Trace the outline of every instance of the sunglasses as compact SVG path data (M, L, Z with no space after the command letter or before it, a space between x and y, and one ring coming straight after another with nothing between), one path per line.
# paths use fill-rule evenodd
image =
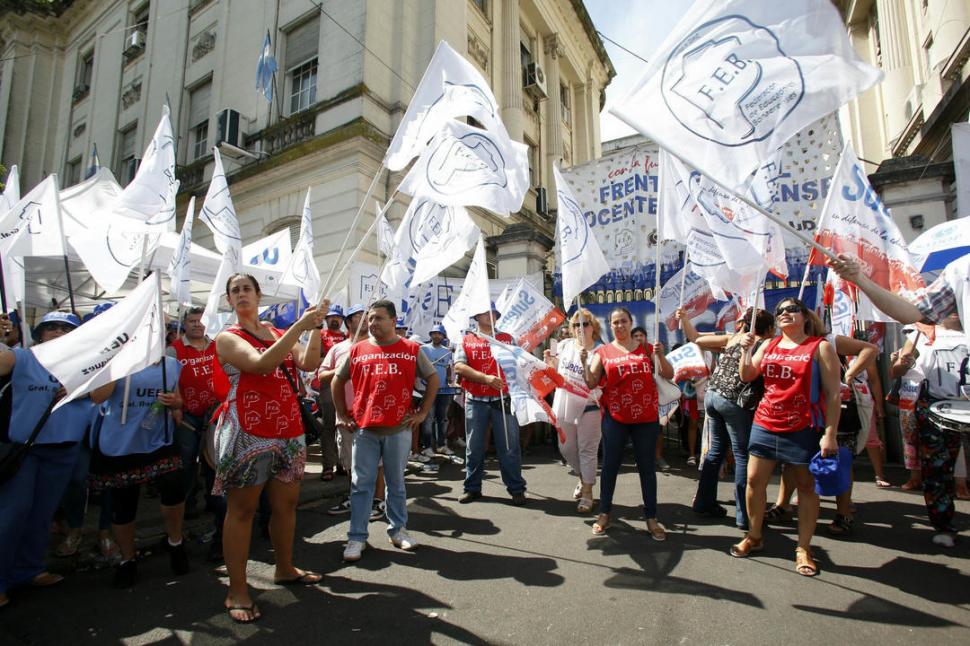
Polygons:
M587 327L591 326L591 322L587 321L582 321L584 322L580 322L572 323L572 327L576 328L577 327Z
M786 306L780 307L776 309L775 316L787 313L789 314L802 313L802 309L799 305L791 304Z

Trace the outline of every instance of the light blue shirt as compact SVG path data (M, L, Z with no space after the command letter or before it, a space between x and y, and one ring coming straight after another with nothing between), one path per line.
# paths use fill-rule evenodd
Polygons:
M438 374L440 381L440 386L437 394L455 394L455 389L448 385L447 374L448 376L448 367L452 365L453 359L451 350L443 345L436 347L433 344L429 343L421 346L421 350L432 364Z
M9 435L12 441L20 443L26 442L61 385L39 362L30 350L22 348L13 348L16 360L11 376L12 404ZM65 404L52 413L35 440L36 444L52 444L81 441L89 422L89 413L93 405L89 398L85 397Z

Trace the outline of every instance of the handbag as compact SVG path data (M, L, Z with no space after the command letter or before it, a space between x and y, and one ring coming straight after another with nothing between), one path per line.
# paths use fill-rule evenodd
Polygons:
M50 403L24 444L9 442L0 443L0 483L4 483L15 476L40 432L50 416L57 401L55 397Z
M312 399L301 396L296 381L283 361L279 366L296 396L304 429L305 443L308 445L319 440L323 434L323 426L322 421L312 414L312 408L315 403ZM240 327L240 329L258 342L266 349L272 347L264 341L250 332Z
M764 382L763 378L760 374L755 380L746 383L742 388L737 397L736 404L743 409L750 411L756 410L760 402L764 396ZM755 354L760 346L765 341L761 340L756 343L752 349L752 356Z

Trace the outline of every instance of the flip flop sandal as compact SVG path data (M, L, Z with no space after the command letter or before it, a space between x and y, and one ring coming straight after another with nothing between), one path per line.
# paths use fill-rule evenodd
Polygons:
M320 584L323 580L323 576L317 573L310 571L306 571L301 575L290 579L278 580L273 581L276 585L287 586L311 586Z
M892 484L884 479L876 477L875 482L877 488L888 488L892 487Z
M604 535L611 525L609 514L600 514L592 526L592 533L596 536L600 536Z
M654 520L653 526L651 527L650 521L647 521L647 530L653 540L660 542L667 540L667 534L664 526L658 521Z
M237 605L226 607L226 611L231 620L239 624L248 624L257 621L261 616L255 603L248 606ZM233 616L232 612L237 612L239 611L244 611L250 614L251 618L243 619Z
M807 577L815 577L818 573L818 567L816 563L813 559L810 551L803 548L796 548L796 559L795 570L799 575Z
M764 539L754 539L746 533L741 542L737 543L730 548L730 553L732 557L739 558L745 558L754 553L764 551Z

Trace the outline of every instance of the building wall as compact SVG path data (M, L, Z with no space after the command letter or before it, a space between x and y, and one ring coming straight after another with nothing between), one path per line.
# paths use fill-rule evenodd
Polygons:
M63 187L82 177L95 144L101 161L125 183L124 142L140 157L168 100L178 141L177 159L183 209L190 195L203 196L213 169L211 148L215 140L218 114L226 107L238 111L244 136L238 144L260 159L223 157L245 243L298 221L307 187L311 187L318 260L325 275L379 167L388 143L439 40L444 39L480 68L492 85L512 138L534 145L535 186L551 187L551 164L583 162L600 154L598 115L602 92L614 72L579 0L322 0L322 12L304 0L192 0L175 4L158 0L77 0L59 16L0 14L0 149L3 164L20 164L23 189L29 189L50 173L59 172ZM285 62L298 33L309 22L318 21L316 95L305 108L293 113L289 106L292 85ZM521 87L520 43L525 43L550 80L563 84L569 106L567 123L558 86L540 101ZM255 68L267 29L272 36L279 71L272 105L255 91ZM551 233L553 219L536 213L534 190L511 222L524 222ZM192 99L209 87L205 146L197 146ZM148 9L144 51L124 54L142 11ZM489 237L501 233L509 221L476 209L475 216ZM397 172L377 182L371 195L384 203L404 175ZM357 225L359 238L372 220L374 205L363 203L365 215ZM209 232L201 225L193 232L197 242L211 247ZM403 216L407 196L398 196L391 221ZM89 83L84 83L84 57L94 51ZM363 260L376 260L374 243L367 245ZM133 127L133 140L123 137Z

